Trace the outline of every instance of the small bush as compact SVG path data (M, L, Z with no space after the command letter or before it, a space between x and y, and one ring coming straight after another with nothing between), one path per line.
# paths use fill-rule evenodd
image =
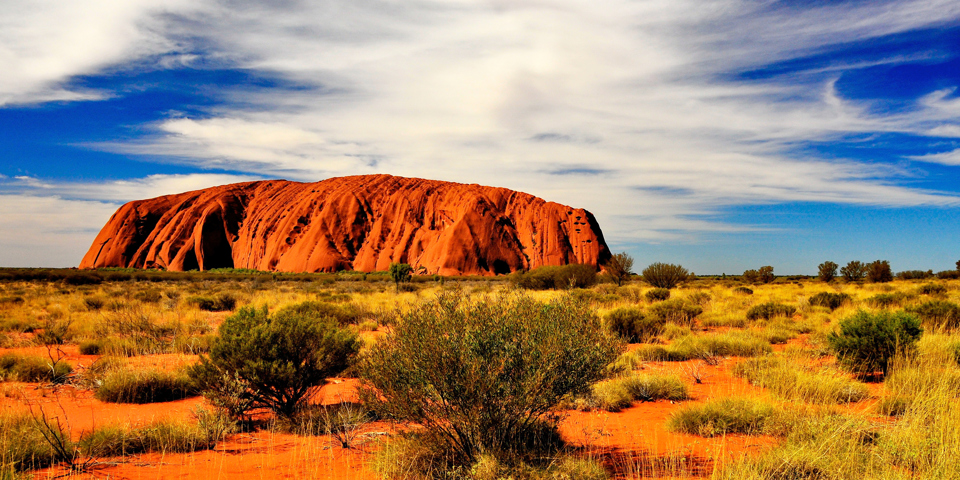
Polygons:
M866 302L873 306L881 308L888 308L901 305L912 298L911 296L903 292L893 292L891 293L879 293L867 299Z
M176 373L157 370L135 371L122 369L110 372L103 379L94 397L103 402L118 403L132 403L139 404L165 402L183 399L198 394L190 377L183 373Z
M747 311L746 318L751 321L761 320L769 320L776 317L792 317L796 311L795 307L775 302L768 302L762 304L756 305L752 307Z
M340 325L356 324L359 322L361 315L360 309L354 304L337 304L314 301L308 301L287 306L277 311L276 315L295 315L315 321L321 321L325 319L333 319Z
M221 293L214 297L200 296L189 297L186 302L196 305L198 309L206 311L218 312L221 311L232 311L236 306L237 300L233 295L226 293Z
M818 278L823 282L832 282L837 275L839 265L834 262L830 261L825 261L818 266Z
M662 332L665 322L657 317L649 316L645 316L640 308L634 307L620 307L611 311L607 314L605 319L608 330L631 343L644 342L648 341Z
M654 305L649 308L649 314L664 323L671 322L680 325L689 325L703 312L703 308L698 305L689 303L683 299L673 299L661 302Z
M679 265L661 263L657 262L650 265L642 271L643 280L657 288L661 288L672 289L689 277L689 272L683 267Z
M921 286L918 290L919 293L925 295L943 295L947 293L947 288L945 285L938 283L928 283Z
M732 292L745 295L751 295L755 292L753 290L747 287L743 286L740 286L733 288Z
M666 288L655 288L650 290L645 293L645 297L649 302L661 301L666 300L670 298L670 290Z
M676 411L668 418L667 427L672 431L698 435L706 437L735 433L754 435L764 433L765 423L777 414L776 408L770 403L754 399L733 397L713 400L705 404L685 406Z
M921 304L909 307L906 310L917 315L922 319L924 323L933 328L951 330L960 327L960 306L952 302L941 300L932 300Z
M832 311L838 308L851 300L850 295L845 293L819 292L809 298L809 304L811 305L824 307L828 308Z
M65 362L59 362L53 363L38 356L23 356L16 354L6 354L0 357L0 381L37 382L48 382L61 383L72 371L72 367Z
M594 266L579 264L573 264L562 266L542 266L528 272L518 272L512 275L511 279L513 283L522 288L536 290L582 288L587 288L595 284L597 280L596 270Z
M106 303L106 299L102 297L98 296L92 296L84 298L84 304L87 309L91 311L98 311L102 309Z
M920 320L914 315L904 312L891 313L885 311L874 314L864 311L860 311L839 323L839 332L830 333L828 340L830 346L837 356L839 362L855 373L868 374L878 371L886 373L890 359L898 353L911 352L923 331L920 327Z

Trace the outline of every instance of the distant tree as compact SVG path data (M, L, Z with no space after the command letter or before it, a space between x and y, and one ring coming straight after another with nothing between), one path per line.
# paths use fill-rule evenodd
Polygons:
M837 276L838 266L835 262L829 261L825 261L819 265L819 269L818 276L821 281L826 282L830 282Z
M763 283L768 283L772 282L775 278L773 273L774 269L772 266L762 266L758 271L759 277L759 281Z
M956 263L956 267L957 267L956 269L959 273L960 271L960 261L959 259Z
M749 269L744 272L741 277L742 281L749 283L758 283L759 281L760 275L758 271L753 269Z
M690 274L685 268L679 265L661 263L657 262L650 265L642 271L642 276L645 281L658 288L665 288L670 289L675 287L681 282L685 281Z
M625 252L621 252L613 255L606 263L604 266L608 274L612 275L618 286L622 285L623 281L631 276L634 260L630 255Z
M846 266L840 269L840 273L847 282L858 282L862 280L866 274L867 266L859 261L850 261Z
M867 280L872 283L883 283L892 281L893 277L889 261L883 260L877 260L867 265Z
M389 269L389 273L395 284L398 291L400 283L411 279L412 268L409 264L403 263L391 263Z

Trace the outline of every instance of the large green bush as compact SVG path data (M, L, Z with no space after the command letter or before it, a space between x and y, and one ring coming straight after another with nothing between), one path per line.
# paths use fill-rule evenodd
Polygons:
M829 334L828 341L839 362L852 371L862 374L871 374L879 371L886 374L890 359L896 354L909 352L913 350L923 331L920 325L920 319L915 315L901 311L894 313L886 311L871 313L861 310L854 315L841 321L839 325L839 331Z
M323 383L326 378L342 373L358 350L358 342L355 334L338 326L336 320L329 318L313 318L299 314L294 310L282 311L270 316L266 308L245 307L225 320L211 346L209 356L203 356L190 373L206 396L216 405L226 408L231 414L242 416L259 409L268 409L279 415L291 417L304 406L312 389Z
M671 289L687 279L690 275L686 268L679 265L661 263L657 262L650 265L642 271L643 280L655 287Z
M437 295L436 299L419 304L401 317L392 333L383 338L365 354L359 366L363 397L377 412L388 418L416 422L461 464L470 463L483 453L508 458L522 457L536 442L533 437L542 434L544 422L553 427L553 417L546 415L565 395L583 393L604 375L605 368L623 350L622 342L604 331L597 316L584 304L567 297L548 303L540 303L518 292L503 293L495 299L470 300L459 290L446 290Z

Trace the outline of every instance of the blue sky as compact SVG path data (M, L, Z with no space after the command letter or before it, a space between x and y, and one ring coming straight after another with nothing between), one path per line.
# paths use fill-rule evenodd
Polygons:
M819 262L888 259L895 270L953 268L960 252L960 5L954 1L860 1L614 0L601 4L577 0L498 0L295 2L101 0L69 2L5 2L0 5L0 202L0 266L75 266L113 210L126 201L258 178L316 181L335 176L380 173L509 187L594 212L613 251L629 251L640 266L656 261L680 263L698 273L735 273L769 264L780 274L813 274Z

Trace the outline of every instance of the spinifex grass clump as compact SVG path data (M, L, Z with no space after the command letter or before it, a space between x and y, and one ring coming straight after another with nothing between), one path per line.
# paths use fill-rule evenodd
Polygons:
M0 381L39 382L59 382L72 372L72 367L65 362L55 362L36 356L27 356L15 354L6 354L0 357Z
M95 394L96 399L106 402L119 403L134 403L138 404L171 401L183 399L197 394L194 383L186 373L155 370L136 371L127 369L117 369L106 374Z
M583 393L604 375L605 367L622 351L622 343L603 329L599 318L585 305L566 297L547 303L540 303L518 292L502 293L494 299L469 300L460 290L444 290L433 300L414 306L397 323L394 332L381 339L364 357L360 365L364 400L384 417L415 422L426 428L420 438L434 446L426 449L457 465L469 465L486 453L504 461L525 461L533 452L556 449L555 419L546 414L566 396ZM424 458L411 456L405 462L414 464Z
M649 308L648 314L664 323L671 322L680 325L691 325L697 316L703 313L703 308L696 304L680 298L663 301L655 304Z
M654 401L662 399L677 401L689 399L688 388L677 375L663 375L637 374L630 376L607 380L594 384L589 395L581 401L575 401L575 407L580 407L582 402L583 407L596 408L608 411L617 411L630 406L633 401Z
M716 400L712 400L704 404L691 405L683 407L673 413L669 418L667 424L668 429L678 432L693 434L709 437L731 433L752 434L764 434L768 421L778 415L778 409L770 402L748 398L739 398L731 397Z
M7 413L0 415L0 479L9 474L12 479L12 472L46 467L61 461L63 452L56 449L51 443L69 446L70 442L68 434L61 429L55 422L50 421L46 422L42 419L26 414L11 415Z
M781 397L815 403L837 403L856 402L869 397L869 390L866 385L851 379L842 373L828 370L809 371L795 367L781 357L768 356L741 361L732 368L733 375L745 378L752 384L766 388Z
M760 320L769 320L776 317L788 317L793 316L796 311L796 307L775 302L769 302L757 305L756 305L748 310L746 314L746 318L751 321Z
M715 334L688 335L678 338L671 344L666 346L656 345L645 345L634 351L633 355L642 360L661 361L684 361L694 359L703 359L711 361L717 361L726 356L742 356L747 357L765 354L772 351L770 343L748 332L736 331L731 331L723 333Z

